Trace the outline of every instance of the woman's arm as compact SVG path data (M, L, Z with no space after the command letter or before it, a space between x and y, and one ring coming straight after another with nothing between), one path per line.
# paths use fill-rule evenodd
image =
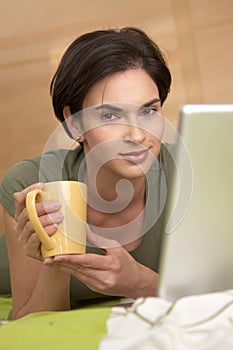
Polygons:
M35 233L30 233L31 226L25 213L25 202L26 194L32 187L32 186L16 195L16 214L17 222L5 210L3 214L4 218L7 243L10 267L11 284L13 301L13 319L19 318L29 313L39 311L49 311L66 310L70 308L70 275L54 268L47 266L41 261L25 255L25 251L29 255L33 256L35 251L35 246L39 250L39 244ZM41 254L37 253L37 257ZM45 218L45 215L41 217Z
M126 297L135 299L141 297L156 296L157 292L157 286L158 274L147 267L139 263L130 255L126 249L115 242L105 239L105 242L101 242L101 239L87 227L87 237L89 242L97 246L102 246L107 243L108 248L105 248L106 255L89 254L73 255L67 255L57 256L47 261L48 265L57 266L60 270L73 275L94 291L107 295Z
M135 299L141 297L156 296L158 274L147 267L139 263L122 247L118 247L116 248L110 248L106 249L106 255L89 254L79 255L63 255L54 257L54 260L49 262L52 266L57 266L60 270L73 275L81 281L93 291L107 295L132 298Z

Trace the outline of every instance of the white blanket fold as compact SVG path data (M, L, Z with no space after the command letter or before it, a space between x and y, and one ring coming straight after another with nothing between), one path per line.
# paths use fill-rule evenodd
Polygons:
M224 292L185 297L178 300L174 303L170 303L159 298L140 298L136 300L130 308L117 307L113 308L107 323L108 333L102 340L100 344L99 350L181 350L233 350L233 290L229 290Z

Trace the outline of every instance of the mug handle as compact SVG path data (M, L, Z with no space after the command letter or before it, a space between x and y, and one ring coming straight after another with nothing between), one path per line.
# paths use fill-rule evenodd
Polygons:
M48 236L47 232L44 229L40 221L37 213L36 206L37 198L40 197L41 199L41 194L43 191L39 189L36 189L29 192L26 197L26 206L29 218L30 221L42 244L45 248L47 250L51 250L55 248L55 242L53 238L53 237Z

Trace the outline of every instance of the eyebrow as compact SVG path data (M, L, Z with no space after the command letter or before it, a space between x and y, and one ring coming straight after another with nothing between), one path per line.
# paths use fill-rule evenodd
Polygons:
M112 111L116 111L120 112L124 110L123 109L118 107L114 105L108 104L100 104L102 105L97 105L99 106L95 107L95 111L96 110L104 109Z
M122 112L123 110L123 109L116 106L117 105L107 104L102 104L95 107L95 110L106 109L111 111L115 111ZM148 107L155 103L156 103L160 102L160 98L155 98L151 100L142 105L141 108L146 107Z
M155 98L142 105L142 107L148 107L155 103L156 103L160 102L160 98Z

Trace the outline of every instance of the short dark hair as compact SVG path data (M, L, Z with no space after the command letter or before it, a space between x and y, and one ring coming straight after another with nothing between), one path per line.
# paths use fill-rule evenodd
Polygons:
M52 97L53 106L56 117L62 122L64 121L63 108L68 105L72 114L79 112L83 107L84 100L88 92L93 85L107 76L111 75L118 72L123 72L130 69L143 68L153 80L158 88L161 104L164 102L170 89L171 79L171 75L162 52L158 46L145 32L140 29L131 27L125 27L121 29L115 29L99 30L82 35L72 42L64 54L50 85L50 93ZM69 134L66 126L63 122L63 124Z

